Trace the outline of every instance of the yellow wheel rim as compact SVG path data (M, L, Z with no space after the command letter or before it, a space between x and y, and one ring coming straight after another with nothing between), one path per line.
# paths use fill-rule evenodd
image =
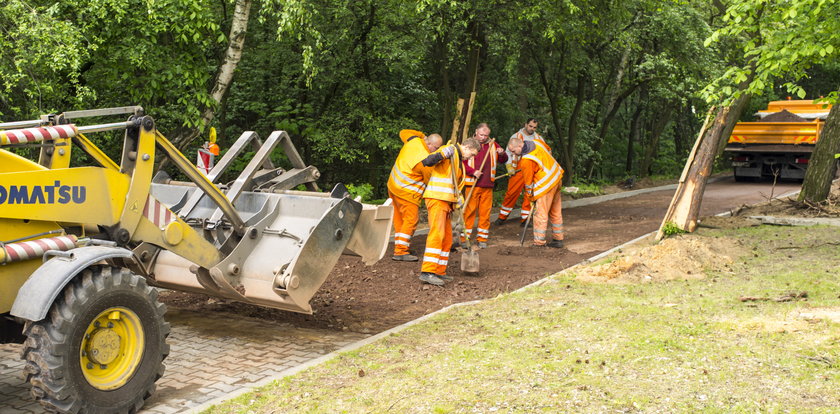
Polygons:
M123 307L113 307L105 310L95 317L88 326L83 337L80 349L80 361L82 373L89 384L94 387L101 390L113 390L125 385L135 372L142 359L145 341L143 328L137 315L132 311Z

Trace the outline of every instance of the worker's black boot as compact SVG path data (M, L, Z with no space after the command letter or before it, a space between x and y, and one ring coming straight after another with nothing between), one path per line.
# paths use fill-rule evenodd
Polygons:
M564 243L563 240L552 240L551 242L547 243L548 248L549 247L556 248L562 248L564 247Z
M430 284L437 286L443 286L445 282L436 275L432 273L426 272L422 272L419 278L422 282Z
M392 256L392 260L397 261L416 262L420 259L416 256L411 254L406 254L404 255L396 255Z
M498 218L492 223L495 225L502 225L506 223L508 221L505 219Z

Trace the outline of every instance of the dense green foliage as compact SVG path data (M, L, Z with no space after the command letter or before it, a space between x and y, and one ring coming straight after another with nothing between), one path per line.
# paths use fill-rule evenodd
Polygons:
M477 97L472 123L489 122L494 137L503 142L533 116L567 171L566 178L580 182L621 179L629 175L678 174L709 104L725 101L738 93L736 86L753 67L758 72L748 90L756 107L792 92L812 98L838 90L840 69L834 61L840 50L837 0L762 0L710 2L687 0L569 0L565 1L371 0L267 0L253 1L244 48L232 85L220 104L210 97L215 75L224 61L235 0L104 0L95 2L8 0L0 8L0 120L28 119L51 111L140 104L159 121L159 128L171 137L190 129L206 130L200 116L207 107L217 112L211 124L219 129L222 149L247 129L265 136L275 128L289 131L306 161L321 168L325 187L339 181L358 186L372 185L372 198L383 197L385 180L399 148L398 130L409 127L449 136L457 98L470 90L472 51L477 50ZM200 143L194 142L183 149L190 154Z

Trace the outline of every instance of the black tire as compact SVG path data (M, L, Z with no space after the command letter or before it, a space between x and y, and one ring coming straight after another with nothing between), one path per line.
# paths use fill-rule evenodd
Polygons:
M165 306L157 301L157 290L148 286L143 278L131 273L126 269L104 266L92 266L74 278L58 297L44 320L26 323L24 332L27 337L22 353L26 363L24 371L26 379L32 386L31 393L48 411L64 413L133 413L139 410L145 401L154 391L156 382L164 373L163 361L169 353L169 346L165 341L170 331L169 324L164 321ZM113 333L119 330L125 320L131 320L131 327L141 334L127 340L122 338L131 336L122 331L118 344L131 343L135 351L113 351ZM96 371L101 367L104 371L112 361L111 369L121 376L119 382L103 385L98 376L91 383L85 375L98 375ZM93 364L91 355L105 355L97 350L109 351L108 357L117 356L103 364ZM107 313L108 319L118 321L114 330L110 322L106 328L96 324ZM83 344L88 351L93 344L105 346L89 353L83 350ZM121 361L127 361L128 368L119 369ZM93 338L106 338L101 342L96 342ZM120 310L115 315L112 309Z
M736 175L738 174L733 174L734 180L737 182L755 182L757 178L753 177L745 176Z

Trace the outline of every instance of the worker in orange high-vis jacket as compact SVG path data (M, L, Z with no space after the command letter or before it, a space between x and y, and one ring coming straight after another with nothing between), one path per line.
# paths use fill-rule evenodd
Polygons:
M534 246L546 246L558 248L562 248L564 244L564 235L561 199L561 184L564 170L551 154L533 141L525 141L515 136L509 141L508 148L512 153L520 157L519 166L523 175L525 190L536 205L536 210L533 218ZM551 235L549 240L547 232L550 223Z
M519 157L513 154L508 151L508 159L506 166L509 175L507 190L501 205L499 215L494 224L499 225L504 224L508 218L524 188L524 178L520 171L519 164ZM538 121L533 118L529 118L521 129L510 137L512 138L518 138L524 141L528 141L533 142L550 154L551 150L543 137L540 136L536 131L538 127ZM520 213L520 223L524 225L531 211L531 201L527 194L524 194Z
M442 145L442 137L436 133L426 136L420 131L406 129L399 132L403 146L391 171L387 184L389 197L394 205L393 221L395 232L393 260L400 261L416 262L420 259L409 251L410 241L417 226L419 209L422 198L432 170L420 162Z
M424 159L421 164L431 168L431 175L423 195L428 212L429 231L421 269L420 280L425 283L441 286L453 277L446 275L450 249L452 244L452 237L451 216L455 208L461 208L462 198L460 191L462 186L460 182L463 175L462 160L467 160L475 156L481 146L472 138L468 138L461 144L444 146ZM453 182L453 164L456 171Z
M481 148L476 156L469 160L464 161L466 187L464 193L466 205L464 212L465 217L464 230L460 238L460 243L465 243L465 238L472 237L476 214L479 219L476 238L479 248L486 248L490 229L490 215L492 206L495 177L497 162L505 163L508 157L503 148L494 142L490 143L490 128L486 123L482 123L477 126L473 137L479 142Z

